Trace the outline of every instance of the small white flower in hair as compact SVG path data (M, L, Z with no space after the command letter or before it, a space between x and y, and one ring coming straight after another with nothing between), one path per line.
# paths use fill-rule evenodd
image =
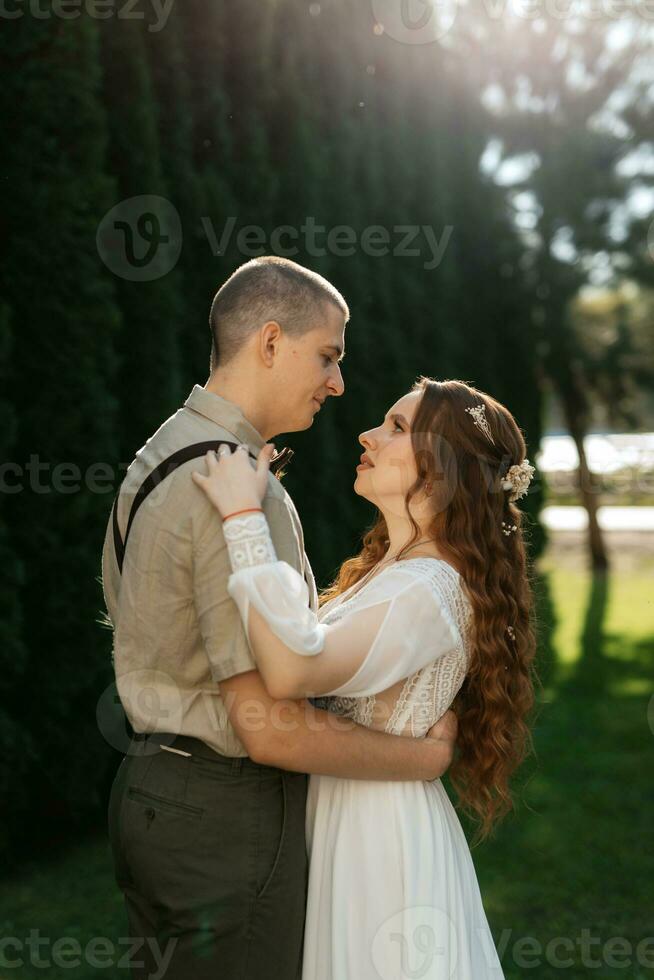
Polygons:
M466 407L465 412L469 413L473 417L474 423L484 434L494 445L494 441L485 412L486 407L484 403L479 403L481 404L471 407Z

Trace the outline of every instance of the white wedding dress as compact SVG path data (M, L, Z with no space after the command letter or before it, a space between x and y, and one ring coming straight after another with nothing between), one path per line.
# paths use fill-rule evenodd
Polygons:
M310 775L306 814L306 839L310 861L302 980L503 980L503 973L486 917L470 851L461 824L441 782L360 780L320 775ZM391 565L324 604L317 614L307 608L308 590L303 578L285 562L276 561L269 539L253 537L257 520L232 521L230 552L234 569L228 589L237 603L247 629L248 605L254 604L274 633L296 652L312 656L321 651L326 631L335 630L346 640L356 637L367 651L354 677L312 703L356 720L360 724L403 735L422 737L449 707L464 680L470 657L469 640L471 609L457 572L445 561L434 558L411 558Z
M357 780L311 775L305 817L310 866L302 980L404 980L409 977L434 980L501 980L503 974L487 921L469 848L458 817L440 779L430 782ZM458 573L447 563L430 557L403 560L402 574L428 582L457 635L456 642L433 651L433 662L408 676L394 700L382 699L392 707L383 730L395 734L424 735L449 707L464 680L468 659L469 605L460 585ZM313 702L370 727L380 700L370 684L363 691L354 677L336 696L317 698ZM322 605L317 616L326 625L350 616L354 626L356 611L367 603L366 589L372 589L373 581L348 599L350 590ZM414 637L416 644L429 641L429 633ZM382 588L382 571L375 586Z

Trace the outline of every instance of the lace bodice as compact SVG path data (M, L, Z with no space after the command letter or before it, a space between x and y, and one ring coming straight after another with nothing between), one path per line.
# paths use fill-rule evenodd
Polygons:
M463 683L470 661L470 635L472 619L472 609L457 572L446 561L425 557L418 557L401 562L429 582L444 612L459 634L461 642L456 648L412 674L397 688L365 697L330 695L312 699L315 705L349 718L367 727L382 727L375 715L380 715L384 721L382 730L394 734L407 734L420 738L441 717L450 706ZM348 597L347 592L328 601L319 611L320 622L331 626L356 609L357 601L362 602L366 589L365 585Z

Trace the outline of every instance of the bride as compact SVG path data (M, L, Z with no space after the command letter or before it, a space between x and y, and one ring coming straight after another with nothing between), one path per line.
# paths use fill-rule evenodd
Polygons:
M334 584L322 594L318 616L309 608L307 583L286 563L277 559L261 504L266 491L271 445L262 449L255 469L245 452L207 454L208 475L192 474L220 512L232 567L228 590L239 608L256 662L271 696L278 698L318 698L321 705L370 727L420 737L455 702L459 722L458 753L449 773L461 807L477 821L480 841L512 807L508 779L524 758L529 734L526 718L534 703L531 669L535 648L521 513L514 503L527 492L532 473L521 431L511 413L492 397L458 380L439 382L423 376L392 407L379 425L360 434L363 453L353 489L378 508L377 520L365 536L361 553L343 564ZM311 775L307 797L306 832L310 860L302 980L398 980L409 976L440 980L498 980L504 976L487 921L468 845L457 814L440 780L384 782Z

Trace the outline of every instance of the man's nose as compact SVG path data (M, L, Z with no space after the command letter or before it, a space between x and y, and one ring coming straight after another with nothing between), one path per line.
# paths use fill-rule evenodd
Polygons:
M332 394L336 396L342 395L344 391L344 383L340 368L337 364L336 367L336 372L335 376L330 376L329 383L329 387Z

